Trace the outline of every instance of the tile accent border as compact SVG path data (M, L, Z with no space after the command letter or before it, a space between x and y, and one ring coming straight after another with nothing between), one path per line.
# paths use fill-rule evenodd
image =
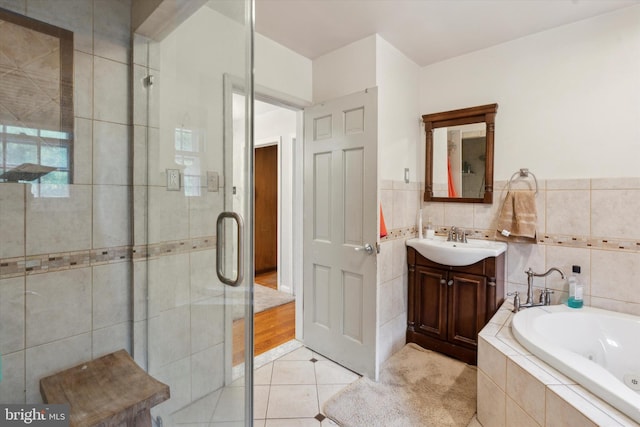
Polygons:
M19 257L0 259L0 279L11 278L23 276L99 265L119 262L136 261L155 258L180 253L185 253L216 248L216 236L207 236L176 241L162 242L150 245L125 246L60 253L33 255L25 257Z
M616 238L577 236L553 234L544 234L537 238L537 244L541 244L549 246L561 246L578 248L597 249L604 249L628 252L640 252L640 241L636 240L627 240ZM417 237L417 228L413 226L409 227L389 230L388 235L380 239L381 242L403 239L413 238ZM495 230L477 229L466 229L468 237L475 239L490 240L494 240ZM437 227L435 231L436 236L446 236L448 232L448 227Z

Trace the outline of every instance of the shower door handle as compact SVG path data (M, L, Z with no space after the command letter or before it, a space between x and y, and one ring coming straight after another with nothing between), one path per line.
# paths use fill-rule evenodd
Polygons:
M244 266L244 249L243 245L244 239L244 226L243 221L240 215L234 212L222 212L217 219L216 250L216 271L218 279L225 284L236 287L242 283ZM237 274L235 279L229 278L224 275L223 266L223 253L222 236L224 232L224 220L229 217L235 221L237 229Z

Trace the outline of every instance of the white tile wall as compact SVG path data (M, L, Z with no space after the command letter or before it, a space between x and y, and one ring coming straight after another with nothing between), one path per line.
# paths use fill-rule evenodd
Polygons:
M189 256L189 254L177 254L149 260L148 265L148 279L149 287L148 291L149 299L149 317L155 316L165 311L189 305L190 299Z
M130 186L102 185L93 185L93 222L92 226L93 244L93 248L105 248L123 246L131 245L131 223L129 195L131 190Z
M125 63L129 63L130 39L130 10L131 8L129 0L94 0L94 43L95 55Z
M128 124L128 117L129 77L129 68L127 64L95 56L94 57L94 102L93 106L94 112L94 119L97 120L122 124Z
M94 142L93 157L93 183L98 184L125 185L130 181L129 173L131 166L129 160L130 156L129 143L129 126L121 124L96 121L93 128L93 138Z
M41 345L27 348L25 357L26 389L26 402L31 403L43 403L39 390L39 380L44 377L53 374L58 371L70 368L78 364L91 359L91 333L85 333L67 338Z
M632 277L637 277L640 258L640 230L637 226L637 212L640 207L640 178L616 178L598 179L588 179L548 180L538 179L538 195L536 199L538 218L538 237L544 239L544 243L533 244L509 243L507 255L507 290L526 291L526 270L530 267L537 272L554 266L571 275L571 265L581 265L581 278L585 285L585 301L593 306L614 308L634 314L640 314L640 290ZM423 203L423 217L430 216L437 226L446 227L453 225L487 232L493 235L504 194L505 182L500 181L495 184L494 201L493 205L444 203ZM561 280L554 274L545 279L535 278L534 288L550 287L556 291L553 297L553 302L564 302L567 298L567 282ZM619 249L612 241L623 240ZM474 206L471 213L468 206ZM604 249L599 244L607 244ZM610 243L601 243L603 239Z
M116 351L123 349L131 353L131 348L130 344L131 340L131 325L128 321L122 323L113 325L100 329L94 329L92 332L92 358L97 358Z
M76 50L74 54L74 115L78 118L93 119L93 56Z
M220 326L224 324L224 301L222 297L218 297L198 301L191 305L191 323L190 327L191 341L191 353L195 353L217 345L224 341L224 329Z
M3 183L0 187L0 229L2 236L0 244L0 258L8 258L24 256L25 252L24 227L25 227L25 208L24 204L25 196L25 184L15 184Z
M26 285L26 347L31 347L55 341L90 331L92 316L91 285L91 268L80 268L50 273L27 276Z
M14 403L16 404L25 403L25 351L23 350L1 356L2 362L3 376L2 385L0 388L0 401L9 404Z
M224 385L224 344L219 344L191 355L191 399L194 401L220 388Z
M153 317L148 320L149 324L149 371L152 373L157 372L167 365L183 359L188 359L190 355L190 335L189 331L190 321L190 311L188 306L183 306L177 308L164 311ZM188 374L189 379L192 375Z
M93 147L92 141L93 135L93 120L75 117L74 152L74 183L88 185L92 183L93 165L93 161L92 157Z
M4 354L16 352L23 349L25 342L24 338L25 330L24 317L25 297L25 277L17 277L0 280L0 347Z
M30 255L76 251L91 248L92 204L92 191L91 186L83 185L68 185L69 197L58 198L34 197L28 191L26 201L26 254Z
M131 320L130 287L131 264L127 262L121 262L95 266L92 270L93 286L92 294L93 324L93 329L99 329L118 324L126 323Z
M89 1L63 0L52 2L45 0L29 0L24 3L29 7L26 8L27 16L61 27L74 32L74 48L83 52L89 53L93 53L93 48L94 40L92 32L94 19L93 6L93 2Z
M19 265L36 265L38 261L30 256L51 257L53 266L57 259L98 248L109 248L131 244L130 212L128 194L130 183L128 157L128 104L129 0L0 0L1 7L74 31L74 184L68 187L69 197L34 197L29 184L0 184L0 259L20 257ZM100 265L69 265L66 270L54 271L39 268L0 279L0 347L3 363L3 380L0 384L0 402L40 402L38 379L99 355L122 348L129 350L131 339L130 298L131 280L128 262ZM147 327L138 327L137 332L141 335ZM109 184L99 188L93 184Z
M153 215L149 215L148 221L149 239L150 244L161 242L179 240L189 237L189 213L188 198L180 191L168 191L162 187L149 187L148 192L149 202L148 206Z

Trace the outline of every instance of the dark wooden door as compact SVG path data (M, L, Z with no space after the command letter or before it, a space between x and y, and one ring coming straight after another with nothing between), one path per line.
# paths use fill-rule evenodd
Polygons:
M477 349L477 337L480 330L485 325L485 307L487 280L485 277L475 275L455 272L457 273L450 273L449 279L453 281L450 290L448 315L449 341L452 343L464 346L473 349Z
M254 245L255 253L255 272L260 273L277 269L277 247L278 231L277 227L278 213L278 145L255 148L255 160L254 164L255 170L255 213L254 217L255 225Z
M420 332L442 340L447 340L447 295L448 291L447 286L447 271L435 269L421 266L416 266L416 294L415 298L416 304L415 309L416 321L415 328Z

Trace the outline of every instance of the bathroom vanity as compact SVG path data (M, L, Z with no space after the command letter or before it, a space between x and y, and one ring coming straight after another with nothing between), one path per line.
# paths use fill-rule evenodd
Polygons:
M483 259L470 265L460 266L452 266L440 264L427 259L412 247L407 246L408 270L408 309L407 342L412 342L424 347L453 357L473 365L477 364L477 338L479 332L493 316L504 300L504 273L505 253Z

